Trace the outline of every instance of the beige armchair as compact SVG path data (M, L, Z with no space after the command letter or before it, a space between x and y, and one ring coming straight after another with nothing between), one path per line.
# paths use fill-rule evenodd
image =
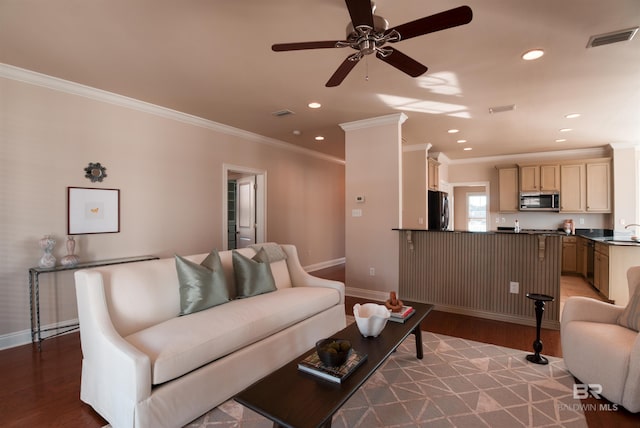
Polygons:
M625 307L614 305L589 298L575 296L566 300L561 319L561 341L564 361L569 371L583 384L601 385L601 395L613 403L621 405L631 412L640 412L640 334L636 331L619 324L619 317L625 311ZM634 292L640 283L640 266L630 268L627 273L630 300L628 305L637 305L639 298L634 299ZM596 393L599 388L594 386Z

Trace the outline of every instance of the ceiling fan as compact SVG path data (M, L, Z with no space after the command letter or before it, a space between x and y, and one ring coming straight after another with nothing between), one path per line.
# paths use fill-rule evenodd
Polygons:
M346 58L327 82L326 87L334 87L340 85L348 74L363 57L375 53L376 57L414 78L426 72L428 68L400 51L384 44L392 43L466 24L472 20L472 10L467 6L462 6L409 22L389 29L389 25L386 19L374 14L375 7L370 0L345 0L352 21L347 27L347 35L346 40L338 40L274 44L271 49L276 52L298 50L349 47L357 51Z

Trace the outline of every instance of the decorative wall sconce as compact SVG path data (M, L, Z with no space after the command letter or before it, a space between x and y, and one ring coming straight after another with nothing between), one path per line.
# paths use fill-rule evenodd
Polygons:
M99 163L91 163L84 169L85 173L85 178L89 179L93 182L102 182L107 176L106 172L106 168Z

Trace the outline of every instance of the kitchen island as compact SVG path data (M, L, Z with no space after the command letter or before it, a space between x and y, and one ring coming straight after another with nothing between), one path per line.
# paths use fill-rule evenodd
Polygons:
M556 301L546 304L542 326L559 330L562 235L558 233L437 231L418 229L393 229L399 232L400 263L399 270L399 294L404 299L435 304L436 309L491 319L535 326L534 305L525 297L527 293L547 294L554 297Z

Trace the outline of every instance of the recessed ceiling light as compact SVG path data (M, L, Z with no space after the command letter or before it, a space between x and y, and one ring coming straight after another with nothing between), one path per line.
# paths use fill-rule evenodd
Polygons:
M544 51L541 49L532 49L522 54L522 59L529 61L532 60L538 59L544 55Z
M324 137L322 136L316 136L315 139L317 141L323 141L324 139Z
M294 130L292 131L294 135L298 136L301 135L301 131L299 130Z
M457 143L465 143L468 141L464 139L459 139L461 140L457 140Z
M580 114L578 113L573 113L565 115L565 118L571 119L575 118L580 117Z
M310 102L308 105L309 108L316 109L321 107L321 104L318 102Z
M568 141L565 139L557 139L554 141L558 143Z
M473 149L471 147L467 147L462 150L466 151L470 151Z
M558 131L563 132L569 132L573 130L570 128L563 128Z
M447 132L451 134L457 133L460 131L457 129L449 129Z

